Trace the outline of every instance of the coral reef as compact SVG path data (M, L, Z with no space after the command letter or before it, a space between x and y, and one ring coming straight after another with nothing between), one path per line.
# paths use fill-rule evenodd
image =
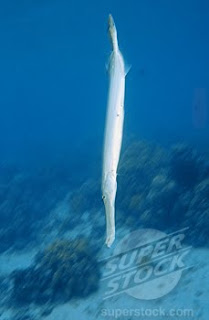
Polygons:
M122 155L118 171L118 186L116 202L116 225L127 225L131 228L141 227L168 228L177 228L187 225L194 229L191 233L191 237L209 239L206 229L208 222L206 196L207 182L209 178L209 161L188 145L180 144L172 146L170 150L144 141L136 141L129 144ZM70 190L71 180L65 173L66 169L53 168L43 169L33 174L26 174L11 166L0 167L0 251L6 250L12 246L16 249L23 248L27 243L36 240L50 212L56 207L58 202L64 199ZM90 228L95 228L99 244L102 239L105 227L105 215L102 220L95 214L104 209L101 197L101 178L88 180L69 195L67 206L69 212L56 225L59 230L57 234L61 236L78 225L84 224ZM92 218L89 225L84 216L89 212L96 218ZM198 233L193 225L197 225ZM203 230L200 237L199 231ZM100 227L93 227L95 224Z
M192 147L185 144L177 144L168 149L163 148L145 141L136 141L129 144L123 153L120 163L118 173L118 186L116 202L116 225L127 226L132 229L139 227L150 227L162 230L175 230L186 226L190 228L190 239L194 245L208 243L209 239L208 228L208 224L209 218L208 213L209 207L206 200L208 187L209 175L209 170L208 159L199 154ZM78 190L72 194L71 200L71 207L74 212L82 212L86 210L101 209L103 203L98 200L101 198L99 181L92 183L87 182Z
M161 148L155 145L150 144L144 141L138 141L132 143L125 151L122 157L119 168L117 202L117 207L124 213L125 221L122 217L122 223L127 223L134 226L144 224L146 224L146 221L151 221L150 216L152 213L148 205L148 197L151 197L151 193L150 186L154 178L162 172L163 168L167 166L168 158L166 152ZM118 222L120 223L120 218L118 218ZM153 183L153 190L155 188ZM153 223L154 219L152 219Z
M190 227L190 241L195 245L209 243L208 223L209 219L209 206L207 201L209 194L209 184L207 160L198 154L195 150L188 146L183 144L174 145L171 149L167 151L157 146L144 142L133 142L126 150L121 160L118 181L117 207L120 213L116 216L118 224L125 224L134 229L137 227L151 227L162 230L168 229L173 230L187 226Z
M73 241L63 240L57 240L44 250L37 258L32 267L22 270L17 270L11 275L13 283L12 296L16 302L21 304L32 303L42 304L48 302L63 302L67 301L73 297L85 297L97 290L100 276L99 267L92 251L86 239L78 239Z

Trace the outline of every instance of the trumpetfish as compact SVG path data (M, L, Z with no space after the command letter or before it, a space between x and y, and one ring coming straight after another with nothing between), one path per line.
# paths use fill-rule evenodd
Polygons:
M126 76L124 60L118 45L117 32L112 15L109 15L108 24L108 29L112 47L112 51L110 56L108 69L109 75L109 89L108 96L106 120L104 141L103 160L102 185L102 198L104 202L106 219L106 244L109 248L115 240L115 202L117 187L117 169L120 155L122 140L124 116L124 107L125 85L125 76Z

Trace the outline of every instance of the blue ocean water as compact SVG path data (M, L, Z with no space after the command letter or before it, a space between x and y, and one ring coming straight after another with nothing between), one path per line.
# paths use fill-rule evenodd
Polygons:
M200 144L208 142L208 119L204 129L198 130L193 126L192 111L196 88L204 88L208 97L209 80L208 5L207 0L170 3L166 1L130 1L126 3L117 1L91 1L87 3L82 1L16 1L1 2L0 14L1 18L1 91L0 100L1 110L0 131L2 156L6 158L32 160L39 161L40 157L50 159L64 153L74 154L77 148L94 145L91 154L102 145L107 94L108 78L105 67L110 50L109 40L107 34L107 16L111 11L116 21L121 50L127 64L132 66L127 78L125 132L126 136L135 135L156 140L170 140L187 139Z
M127 68L131 67L126 79L124 138L122 150L122 162L119 170L117 208L118 228L153 228L172 233L182 227L191 227L188 244L198 248L208 248L209 238L208 233L209 153L209 4L207 0L166 1L162 0L119 1L31 0L8 0L0 3L0 148L1 152L0 175L0 249L3 258L11 250L15 256L14 260L32 248L40 257L36 260L42 274L52 267L41 260L44 248L54 240L83 237L92 241L92 231L95 237L96 249L87 253L83 244L75 259L79 265L81 251L92 257L92 264L96 264L94 257L100 258L105 230L104 212L100 191L103 140L108 88L108 75L106 66L111 49L107 32L107 22L109 13L113 14L118 32L119 43ZM18 303L38 303L47 304L47 312L43 311L43 320L51 313L55 302L62 305L69 298L68 293L58 298L53 290L59 293L63 291L63 281L55 283L50 296L44 295L37 299L40 292L35 285L36 280L45 283L46 279L28 270L9 276L16 267L1 273L0 282L7 300L0 304L1 312L15 306L15 311L1 319L20 319L19 310L13 300L20 296ZM189 307L201 319L206 319L206 289L200 293L190 278L191 288L196 300L182 306L180 301L185 301L185 297L178 299L178 292L174 291L176 306ZM82 304L81 290L86 298L89 292L97 292L97 286L87 282L85 291L80 283L74 296ZM65 242L49 248L55 256L60 249L63 254L69 248ZM27 268L30 264L24 255L20 266ZM91 319L103 319L104 315L95 311ZM70 254L77 251L77 243L72 243ZM100 272L96 269L94 282L98 281ZM31 311L30 319L36 319L36 314ZM115 301L110 308L120 308ZM27 300L28 293L37 298ZM208 253L200 251L204 260ZM195 276L201 281L201 271ZM129 304L135 308L138 300ZM169 307L173 301L164 300ZM135 315L130 315L130 319L136 319ZM71 256L67 263L72 264ZM97 303L98 295L93 302ZM23 311L28 314L25 306Z

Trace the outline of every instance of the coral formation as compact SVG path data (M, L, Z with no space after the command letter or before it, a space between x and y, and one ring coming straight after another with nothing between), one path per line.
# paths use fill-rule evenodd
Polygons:
M135 141L128 146L122 154L118 172L118 189L116 203L116 225L126 225L132 228L141 227L153 227L158 229L173 228L178 228L186 225L191 227L191 238L202 238L201 243L209 240L206 227L208 223L207 192L209 173L209 161L192 148L184 144L176 144L169 150L144 141ZM64 172L59 170L41 170L35 174L25 174L13 167L7 166L0 170L0 252L12 247L17 249L23 247L38 237L44 221L60 200L64 198L69 191L70 179L65 177ZM93 217L103 208L101 197L101 179L88 180L70 194L68 199L69 213L60 220L58 234L62 235L65 232L73 229L75 225L83 223L87 224L89 220L85 222L83 217L85 213L94 211ZM100 240L104 234L105 222L105 216L101 214L103 222L91 219L90 224L90 229L94 227Z
M143 141L138 141L132 143L125 151L121 160L119 170L118 185L117 206L124 214L126 218L125 221L129 224L136 225L146 224L146 220L151 222L150 217L152 214L149 204L151 201L151 192L150 186L154 178L162 172L162 168L166 166L168 159L165 151L161 148ZM156 188L153 183L152 191ZM147 200L150 196L150 201ZM129 219L131 215L132 219ZM133 219L135 220L133 224ZM153 223L154 219L152 219Z
M12 274L13 286L12 295L16 302L21 303L34 303L41 304L47 302L62 302L67 301L73 297L85 297L97 290L100 276L98 264L86 240L84 238L71 241L65 240L57 240L42 252L36 260L33 266L24 270L17 270Z
M186 226L190 227L190 240L195 244L209 242L208 225L208 213L209 207L206 200L208 187L209 175L209 167L207 164L208 160L201 155L191 147L185 144L177 144L167 150L156 145L143 141L135 141L128 146L123 153L119 166L118 179L118 189L116 203L116 220L117 225L128 226L133 229L137 227L150 227L162 230L170 229L175 230ZM85 184L71 196L71 206L75 212L81 212L85 210L95 208L99 210L102 204L98 200L100 197L100 186L96 181L93 186L89 183Z
M160 147L154 146L146 142L133 142L126 150L121 160L118 182L118 188L117 207L120 212L117 223L124 223L133 229L137 227L151 227L162 230L180 228L185 226L190 227L190 240L195 245L208 243L209 239L208 229L209 213L209 206L207 202L208 196L209 184L207 160L198 154L195 150L188 146L183 144L178 144L173 146L170 151L166 151Z

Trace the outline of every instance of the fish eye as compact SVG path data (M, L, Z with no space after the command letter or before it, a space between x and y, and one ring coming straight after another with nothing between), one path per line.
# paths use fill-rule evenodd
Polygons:
M102 197L102 201L103 200L106 198L104 194Z

